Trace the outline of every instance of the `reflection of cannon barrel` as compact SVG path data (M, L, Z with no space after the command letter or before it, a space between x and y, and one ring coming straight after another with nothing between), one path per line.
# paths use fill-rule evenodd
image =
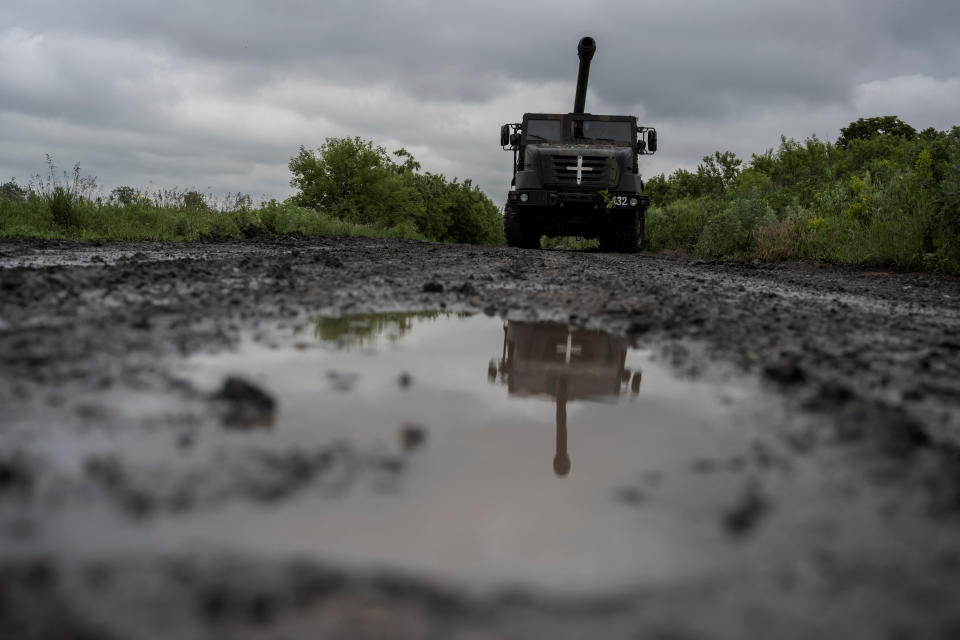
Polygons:
M588 36L582 38L578 45L578 55L580 60L573 113L584 113L586 92L591 61L596 50L596 44L593 38Z
M565 378L557 381L556 420L556 453L553 461L553 465L556 476L561 477L565 477L570 471L571 465L571 461L567 451L567 418L566 414L567 392L568 381Z

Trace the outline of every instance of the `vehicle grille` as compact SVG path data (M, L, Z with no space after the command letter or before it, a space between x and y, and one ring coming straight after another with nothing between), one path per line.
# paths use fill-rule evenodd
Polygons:
M607 168L609 157L582 155L582 168L579 172L581 179L579 186L594 186L604 184L609 178ZM560 184L577 186L578 168L578 156L562 155L552 155L551 160L551 167L553 171L555 182Z

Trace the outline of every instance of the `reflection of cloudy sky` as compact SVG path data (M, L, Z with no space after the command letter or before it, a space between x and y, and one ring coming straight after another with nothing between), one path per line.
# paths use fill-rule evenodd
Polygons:
M136 533L222 547L223 541L264 551L319 555L323 559L391 566L483 587L503 583L532 585L570 594L632 586L639 580L661 581L697 578L717 559L722 538L704 535L689 522L713 522L718 500L726 500L742 479L735 475L705 476L687 473L693 459L722 459L744 451L755 433L736 411L764 402L741 389L743 404L721 402L728 390L705 382L677 381L647 353L631 350L626 363L644 371L642 391L603 402L568 402L566 450L572 465L568 476L557 477L553 468L557 447L557 410L554 398L510 396L506 385L487 381L487 363L503 353L503 321L478 315L467 318L414 319L411 330L397 341L371 340L361 349L338 349L329 343L304 351L247 344L232 353L191 355L179 373L205 391L215 389L229 372L243 372L276 396L279 409L273 429L242 433L241 439L284 451L295 445L308 452L332 442L347 442L360 451L397 452L401 424L420 424L426 435L424 445L408 455L395 491L383 494L362 481L339 500L327 500L313 487L271 513L271 518L244 517L249 511L179 520L162 530ZM635 485L643 471L661 472L670 479L641 513L617 500L617 488ZM334 391L326 374L332 371L357 380L349 391ZM409 388L401 389L397 378L402 371L413 376Z
M410 149L427 170L474 179L497 201L508 181L509 157L497 147L499 124L517 119L525 111L567 111L572 107L577 38L588 33L599 41L586 105L591 112L632 113L661 130L661 151L641 166L645 175L694 165L703 154L727 148L743 156L776 145L781 134L800 139L812 133L831 140L845 124L859 116L897 114L918 128L958 125L954 112L960 100L960 6L954 0L809 2L743 0L735 3L608 0L582 8L547 2L507 3L395 2L345 1L268 3L212 0L204 3L85 0L67 3L36 0L0 6L0 178L22 181L42 170L44 152L65 167L78 161L107 188L119 184L243 191L281 197L289 194L287 162L301 144L315 148L328 136L359 135L389 147Z

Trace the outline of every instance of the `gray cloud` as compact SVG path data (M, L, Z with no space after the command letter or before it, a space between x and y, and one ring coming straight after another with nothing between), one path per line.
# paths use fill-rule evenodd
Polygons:
M429 171L473 178L498 202L508 180L509 158L497 147L497 128L527 111L568 111L572 105L577 39L587 33L598 39L587 105L592 112L634 113L661 130L661 152L643 163L645 175L691 165L715 149L730 149L742 155L776 145L780 135L834 137L841 126L860 116L896 113L918 127L950 127L960 81L960 47L954 33L960 13L955 2L931 0L902 5L891 0L795 3L753 0L734 3L607 0L589 4L487 2L468 6L436 0L401 2L166 2L35 2L0 9L0 176L25 177L43 168L43 153L50 152L64 166L78 161L105 184L175 185L283 196L289 193L286 163L300 144L316 148L326 136L360 135L392 149L405 145Z

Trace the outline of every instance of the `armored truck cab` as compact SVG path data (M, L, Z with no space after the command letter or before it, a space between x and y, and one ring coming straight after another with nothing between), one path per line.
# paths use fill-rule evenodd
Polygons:
M525 113L521 122L503 125L501 129L501 147L514 152L513 178L504 211L504 230L509 246L538 248L541 235L598 238L602 250L635 251L641 249L646 208L650 205L638 172L638 155L656 152L656 130L638 125L636 117L627 115L595 115L583 112L590 61L597 46L592 38L584 37L577 46L581 61L573 112L566 114Z

